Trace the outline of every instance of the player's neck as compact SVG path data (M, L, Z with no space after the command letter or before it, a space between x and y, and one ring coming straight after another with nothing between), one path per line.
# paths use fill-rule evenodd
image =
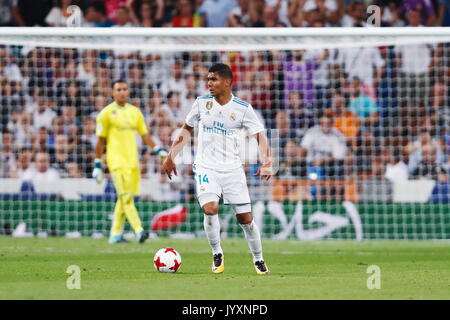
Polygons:
M116 105L121 106L119 107L124 107L126 105L126 101L123 102L115 101Z
M228 103L232 99L232 95L231 92L227 92L217 97L214 97L217 102L222 106Z

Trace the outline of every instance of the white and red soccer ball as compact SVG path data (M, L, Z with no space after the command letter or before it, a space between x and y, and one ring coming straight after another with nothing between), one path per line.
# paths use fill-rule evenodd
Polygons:
M181 264L181 257L179 253L175 249L171 248L162 248L156 252L155 257L154 255L153 263L155 267L159 272L168 273L175 273L180 268Z

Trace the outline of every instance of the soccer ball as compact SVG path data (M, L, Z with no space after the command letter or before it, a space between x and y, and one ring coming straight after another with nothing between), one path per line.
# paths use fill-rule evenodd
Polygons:
M156 252L154 258L153 263L155 267L159 272L168 273L174 273L180 268L181 264L181 257L179 253L175 249L171 248L162 248Z

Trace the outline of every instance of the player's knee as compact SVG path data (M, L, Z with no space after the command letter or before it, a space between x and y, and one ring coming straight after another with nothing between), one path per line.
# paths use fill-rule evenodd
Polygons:
M218 207L219 209L218 203L214 202L210 202L203 205L202 210L203 208L203 213L207 215L213 215L218 213Z
M120 196L122 200L125 204L129 204L133 202L133 195L130 193L122 193Z
M236 218L239 223L242 224L250 224L253 220L252 214L250 213L243 213L241 214L236 214Z

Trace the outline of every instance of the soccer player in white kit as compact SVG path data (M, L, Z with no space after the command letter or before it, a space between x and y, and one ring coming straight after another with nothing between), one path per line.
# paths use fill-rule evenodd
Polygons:
M224 272L224 256L220 241L220 225L218 215L219 201L222 196L224 204L231 205L242 228L253 256L253 262L257 274L268 274L269 270L263 258L260 232L252 217L250 196L247 187L246 178L239 155L238 144L240 137L239 133L241 129L245 128L256 137L262 157L263 165L254 173L267 181L274 174L268 141L263 125L258 119L251 105L233 95L231 90L233 76L231 70L227 64L218 63L209 68L207 81L210 94L198 97L187 116L181 132L173 143L169 154L162 167L162 173L167 174L170 180L173 172L177 176L176 165L173 160L192 136L194 127L198 125L198 146L193 167L196 184L196 192L198 200L204 214L204 227L213 255L212 271L217 274Z

